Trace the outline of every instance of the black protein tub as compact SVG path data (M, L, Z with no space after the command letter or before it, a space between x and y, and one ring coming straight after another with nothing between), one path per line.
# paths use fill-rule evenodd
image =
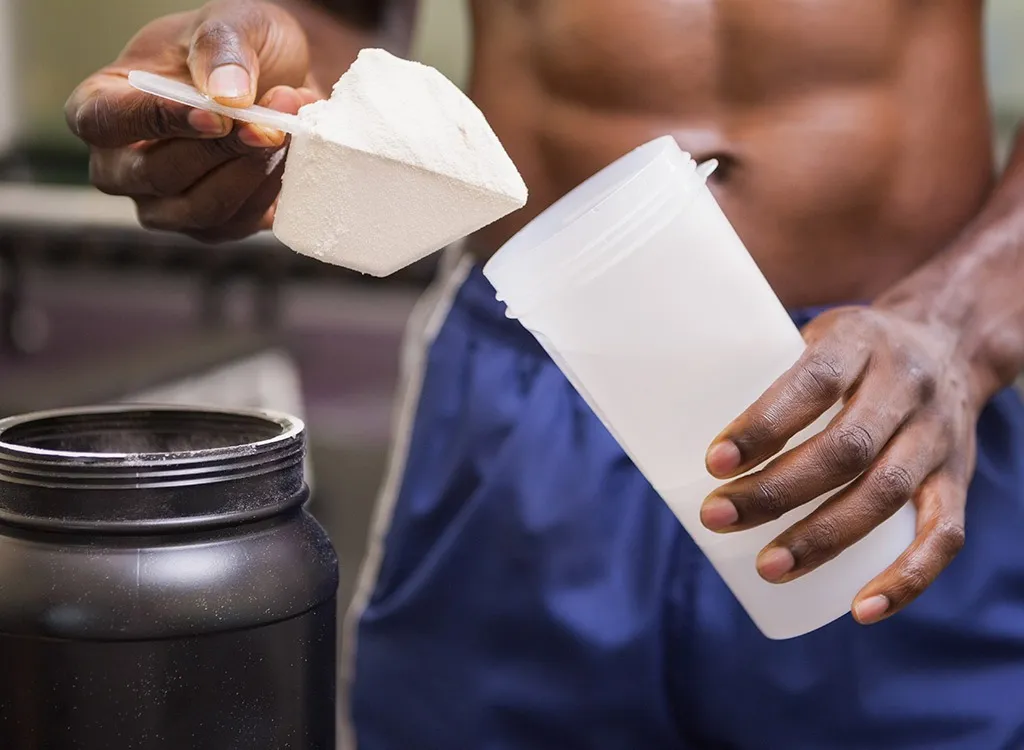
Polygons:
M337 558L324 530L302 507L309 494L303 479L304 429L301 421L279 414L140 406L117 406L32 414L0 420L0 748L18 750L317 750L334 748Z

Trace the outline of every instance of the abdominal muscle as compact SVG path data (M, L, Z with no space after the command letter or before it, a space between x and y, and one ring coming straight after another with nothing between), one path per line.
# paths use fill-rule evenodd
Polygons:
M980 50L980 8L977 0L877 0L864 4L833 0L763 2L758 0L480 0L475 6L475 63L470 92L502 140L530 188L528 207L475 234L469 247L483 261L525 223L586 178L632 148L668 133L698 160L718 157L722 166L710 182L714 195L775 290L788 307L870 300L944 247L980 209L993 183L990 127Z

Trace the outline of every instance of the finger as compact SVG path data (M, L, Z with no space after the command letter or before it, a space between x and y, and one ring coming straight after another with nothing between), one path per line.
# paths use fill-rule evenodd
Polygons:
M195 85L207 95L228 106L243 107L251 106L255 100L260 69L259 58L251 36L261 28L258 14L243 4L220 3L210 7L204 20L197 27L191 39L188 64Z
M948 454L948 441L935 423L921 421L912 423L898 433L875 463L848 487L825 502L807 517L783 533L764 549L758 558L757 566L762 577L771 582L780 583L795 579L828 561L863 538L912 499L917 490L943 462Z
M322 99L315 91L307 87L300 87L294 90L298 93L301 102L300 106L304 106L319 100Z
M202 141L175 139L119 149L93 149L90 161L90 179L97 188L109 194L137 197L171 197L181 194L218 167L236 158L252 155L254 150L280 146L284 140L284 134L260 129L260 136L246 138L247 129L240 126L231 134L222 138ZM283 112L296 113L303 102L303 94L289 87L277 87L264 97L264 104Z
M253 154L253 149L241 140L237 131L226 137L200 141L184 139L175 139L116 149L93 149L90 160L90 180L97 189L109 194L136 197L169 197L181 194L216 168L234 159Z
M297 89L287 86L279 86L273 88L266 93L260 101L260 105L282 112L294 115L304 104L309 103L309 96L316 96L307 89ZM243 143L253 148L276 148L284 143L286 135L279 131L262 127L257 125L239 123L240 127L238 134Z
M212 229L189 233L193 238L206 242L221 242L241 239L259 230L271 228L285 162L280 158L280 163L246 201L236 214L224 225Z
M280 165L281 153L267 150L244 158L236 159L221 166L182 195L168 198L143 198L137 200L138 217L141 224L148 229L193 232L212 230L228 223L246 203L256 190Z
M64 108L69 127L76 135L90 145L103 148L121 147L142 141L182 137L189 138L220 137L231 131L231 120L209 113L203 112L138 91L128 84L127 79L115 74L101 74L82 84L72 95Z
M830 336L824 341L809 347L797 362L785 373L750 407L727 427L714 441L706 457L707 470L714 476L724 478L741 473L759 464L782 449L792 437L811 423L846 394L859 378L869 359L868 347L853 345L841 345Z
M885 619L905 607L924 591L948 565L962 548L965 540L964 515L967 485L946 471L932 475L920 488L915 496L918 515L918 534L911 547L885 571L864 587L855 598L852 609L855 618L862 624L870 624Z
M910 415L916 404L913 392L892 385L892 373L886 368L868 375L838 415L821 432L775 459L761 470L739 478L717 489L703 504L700 519L712 531L738 531L775 520L792 510L850 482L867 469Z

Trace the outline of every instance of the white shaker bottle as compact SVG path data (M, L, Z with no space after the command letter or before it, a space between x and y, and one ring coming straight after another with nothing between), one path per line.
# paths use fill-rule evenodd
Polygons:
M517 318L538 340L692 536L760 630L773 640L798 636L822 626L848 612L857 591L904 552L915 536L915 512L911 503L830 562L792 582L774 585L761 579L755 568L756 556L774 537L819 506L825 496L763 527L729 534L711 533L698 520L703 499L723 482L708 475L703 456L714 438L800 356L805 342L705 185L709 168L699 167L667 136L638 148L589 179L537 217L499 250L483 271L508 307L508 317ZM791 441L789 448L821 430L838 411L838 405Z

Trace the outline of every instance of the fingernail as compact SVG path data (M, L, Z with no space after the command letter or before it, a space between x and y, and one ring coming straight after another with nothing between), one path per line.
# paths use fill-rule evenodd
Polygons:
M243 144L252 148L268 148L277 147L283 144L285 137L283 133L251 124L248 124L239 130L238 136Z
M795 565L795 560L791 552L783 547L770 547L760 553L757 559L757 568L760 575L765 579L771 582L776 582L792 570Z
M198 132L213 135L222 135L227 133L230 128L227 120L221 116L214 113L201 110L192 110L188 116L188 120L191 127Z
M729 474L739 467L741 460L740 450L732 441L723 440L711 446L706 455L706 466L712 474L717 476Z
M734 504L726 498L718 496L712 496L704 501L700 513L700 519L704 526L713 531L718 531L734 524L739 520L738 512Z
M889 608L890 603L887 597L883 595L876 595L857 602L854 606L854 615L858 622L862 624L870 624L881 618Z
M261 126L257 126L262 136L266 141L269 147L278 147L283 145L286 137L284 133L275 129L265 128Z
M207 81L207 92L212 98L237 99L245 97L250 93L251 80L247 71L239 65L230 64L221 66L213 70Z

